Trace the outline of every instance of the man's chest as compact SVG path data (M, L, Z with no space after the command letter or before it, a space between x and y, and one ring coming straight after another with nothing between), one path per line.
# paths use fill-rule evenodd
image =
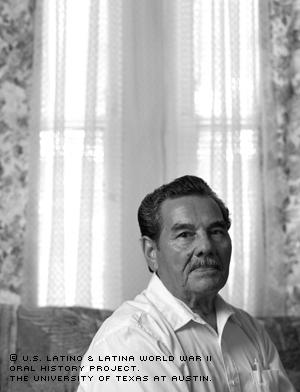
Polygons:
M184 353L184 357L191 380L191 391L208 391L237 392L256 391L255 380L253 370L255 360L261 361L261 357L260 348L257 342L246 333L240 326L234 323L230 323L224 330L222 334L222 338L211 328L206 325L194 323L190 323L186 328L179 331L176 334Z

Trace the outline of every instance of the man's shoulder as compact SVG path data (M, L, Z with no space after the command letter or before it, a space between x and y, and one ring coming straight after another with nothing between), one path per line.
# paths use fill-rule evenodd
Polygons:
M112 333L128 328L139 328L145 321L145 316L152 313L152 306L146 301L139 298L134 299L136 300L127 301L120 305L113 313L110 317L106 319L101 328L102 335L106 335Z
M263 333L264 330L263 325L258 319L251 315L243 309L232 306L234 310L234 317L243 328L254 333L255 332L259 334Z
M129 334L127 333L151 337L156 340L160 340L162 336L169 333L168 326L166 326L166 321L163 316L154 305L149 300L145 294L141 293L133 300L124 302L123 304L118 307L110 317L106 319L96 334L94 339L98 341L103 341L111 338L116 339L118 336L121 340L123 336Z

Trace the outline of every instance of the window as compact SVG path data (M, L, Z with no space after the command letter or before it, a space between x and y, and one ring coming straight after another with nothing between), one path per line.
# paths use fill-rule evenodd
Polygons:
M125 288L132 284L137 287L144 280L135 272L142 264L142 255L134 250L138 247L138 230L132 223L141 198L156 186L182 174L196 174L204 178L227 203L234 217L231 233L234 245L230 282L227 295L231 301L250 310L256 300L252 291L262 258L262 206L260 184L260 134L258 110L259 95L258 0L236 1L173 0L149 2L114 0L69 0L52 2L44 0L36 5L41 8L42 45L38 52L40 69L40 101L38 195L38 224L36 235L38 246L38 304L82 305L112 308L131 296Z
M260 188L260 168L261 140L258 108L260 99L259 84L259 40L258 1L206 1L196 0L194 4L193 16L194 52L194 70L195 90L194 99L196 120L195 124L198 134L198 173L209 182L220 196L227 201L229 209L233 214L233 225L231 232L234 247L229 282L226 289L231 302L235 303L237 288L234 282L241 281L243 289L239 289L244 300L244 304L248 303L252 282L250 276L255 276L253 269L253 259L258 258L258 250L261 246L260 229L254 234L262 219L255 211L261 211ZM244 265L241 269L241 259Z
M38 303L43 306L49 301L48 284L49 274L55 274L55 280L59 280L59 275L64 281L64 299L66 306L76 303L77 260L79 248L85 246L84 241L85 235L79 231L90 226L85 220L92 216L91 241L92 246L87 252L87 258L91 258L91 270L87 272L90 276L92 301L95 306L101 306L102 293L97 280L103 273L103 265L97 261L103 259L103 248L99 239L104 238L105 221L103 191L104 131L106 118L107 62L108 31L107 22L107 1L99 1L99 29L92 25L91 11L92 3L75 0L67 0L63 9L63 2L44 2L44 14L47 19L44 26L47 39L43 54L42 63L43 71L42 94L44 98L42 110L42 128L40 132L40 159L39 248ZM82 190L83 186L93 186L90 203L93 203L93 213L86 216L81 204ZM101 70L97 78L97 92L90 88L88 67L97 66ZM83 165L89 165L93 173L92 178L82 178ZM87 96L90 92L98 95L89 98L96 106L95 115L92 108L89 109ZM98 49L101 55L94 60L89 52ZM93 132L89 134L86 129L91 121L95 122ZM57 262L50 264L51 259L57 258ZM58 106L56 100L60 100L61 107ZM99 34L94 38L92 34ZM97 118L91 118L94 114Z

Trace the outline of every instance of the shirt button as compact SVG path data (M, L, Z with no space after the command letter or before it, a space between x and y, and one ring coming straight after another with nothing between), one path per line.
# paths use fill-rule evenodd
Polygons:
M239 385L239 383L238 379L233 379L229 382L230 386L231 386L235 388Z

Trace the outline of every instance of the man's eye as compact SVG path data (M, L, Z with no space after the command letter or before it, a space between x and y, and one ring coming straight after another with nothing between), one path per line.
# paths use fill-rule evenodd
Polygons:
M184 231L186 232L181 232L178 236L178 238L188 238L193 236L195 234L192 232Z
M223 229L215 229L211 231L211 235L220 236L226 235L225 234L225 230Z

